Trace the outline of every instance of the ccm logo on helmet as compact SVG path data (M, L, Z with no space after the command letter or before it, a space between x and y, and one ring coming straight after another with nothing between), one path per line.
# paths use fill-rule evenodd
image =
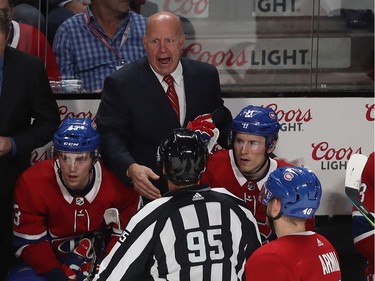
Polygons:
M68 130L72 130L76 131L81 130L85 130L86 128L85 126L81 125L73 124L75 125L70 125L68 129Z
M66 146L77 147L80 145L78 143L68 142L64 142L63 145Z

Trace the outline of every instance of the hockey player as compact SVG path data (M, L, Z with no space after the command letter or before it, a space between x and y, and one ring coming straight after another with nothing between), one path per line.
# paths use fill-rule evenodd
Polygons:
M213 187L219 187L223 186L236 196L244 200L258 222L258 226L264 243L276 238L269 227L265 222L266 218L263 211L263 207L256 202L259 195L260 189L268 177L270 173L278 167L292 165L281 159L273 159L271 156L276 146L280 125L277 119L276 113L271 109L258 106L248 105L233 119L232 126L232 149L226 150L219 150L210 155L207 165L207 169L202 176L202 182L206 183ZM308 226L309 231L314 229L314 221L309 219Z
M321 185L315 174L305 168L291 167L281 167L271 173L265 184L262 188L259 200L262 205L266 205L267 222L275 232L278 238L259 248L248 260L245 268L247 281L267 281L271 280L286 281L341 281L341 272L337 252L327 239L321 235L311 231L306 231L305 220L311 218L319 207L321 196Z
M215 190L204 184L198 182L205 167L207 155L207 147L197 133L185 128L174 129L166 140L159 146L157 161L168 178L168 191L164 196L149 203L144 207L132 218L116 244L110 253L100 265L99 274L94 280L125 280L129 281L148 280L221 280L226 281L233 280L244 280L244 265L246 260L254 250L260 246L260 236L255 219L242 200L235 197L223 188Z
M374 271L374 236L375 232L374 229L355 207L353 207L352 216L352 228L355 246L368 262L365 272L366 280L371 281L375 280ZM374 201L374 153L373 151L369 156L363 171L361 181L362 181L359 192L360 197L364 207L375 216Z
M111 173L104 167L99 159L99 149L100 137L91 119L77 118L69 118L64 120L54 135L53 142L53 160L46 160L37 163L24 172L18 180L15 191L14 214L14 242L16 249L16 254L26 266L21 266L11 271L7 280L49 280L53 281L68 280L83 280L94 257L100 258L101 253L93 250L98 250L94 245L101 244L90 235L101 229L105 210L109 208L117 208L121 225L126 224L130 217L137 211L140 197L136 191L126 187ZM122 232L114 226L112 235L105 251L107 254Z

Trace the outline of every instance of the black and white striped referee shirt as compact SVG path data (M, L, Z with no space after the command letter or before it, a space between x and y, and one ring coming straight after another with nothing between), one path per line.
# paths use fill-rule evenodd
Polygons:
M244 267L246 260L262 243L255 219L242 200L229 193L226 189L220 188L212 189L205 185L200 185L167 193L165 197L152 201L142 208L129 222L126 228L108 256L101 263L99 273L94 280L132 281L153 280L199 281L208 280L216 281L245 280Z

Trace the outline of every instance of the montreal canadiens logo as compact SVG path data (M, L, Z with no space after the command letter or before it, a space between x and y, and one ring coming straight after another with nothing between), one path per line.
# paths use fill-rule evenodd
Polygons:
M292 173L288 172L284 174L284 179L287 181L291 181L293 179L294 175Z
M269 117L272 119L276 119L276 115L274 111L272 111L269 113Z

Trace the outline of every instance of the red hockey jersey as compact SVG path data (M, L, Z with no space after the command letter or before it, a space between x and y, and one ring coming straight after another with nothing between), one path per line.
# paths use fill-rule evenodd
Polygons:
M13 36L8 44L12 47L30 54L39 58L45 65L48 76L50 80L59 80L61 79L57 61L52 48L46 38L44 34L34 27L34 26L23 23L19 23L15 21L12 21L13 32Z
M374 276L374 238L375 230L355 207L353 207L352 215L353 231L354 242L356 247L359 251L366 259L368 262L368 266L365 273L368 280L373 280ZM364 207L375 216L374 203L374 151L369 156L363 171L362 174L362 182L359 191L359 195Z
M58 266L67 254L74 249L75 245L84 234L100 230L105 210L109 208L117 208L120 215L121 229L125 226L130 218L138 210L140 197L134 189L126 187L108 170L98 161L94 166L95 176L93 188L84 196L78 195L72 196L64 186L57 173L57 167L51 159L37 163L23 173L18 180L15 189L14 216L14 240L17 250L16 255L20 257L38 273L45 273ZM117 236L113 236L110 245L114 244L121 232L119 229Z
M326 238L319 234L309 231L308 232L298 233L284 236L258 248L250 257L247 262L245 267L246 277L246 281L267 281L271 280L286 281L337 281L341 280L341 272L337 253L334 248Z
M258 223L259 230L262 236L263 243L265 243L276 238L267 224L266 226L265 206L258 201L260 190L268 178L270 173L279 167L286 166L291 166L291 164L281 160L270 159L270 164L269 169L265 176L257 182L249 180L243 175L235 163L234 153L232 149L230 150L219 150L209 156L206 169L201 178L201 182L206 183L212 187L223 187L241 199L245 201L248 207L252 212ZM309 219L306 224L307 230L314 230L314 219Z

